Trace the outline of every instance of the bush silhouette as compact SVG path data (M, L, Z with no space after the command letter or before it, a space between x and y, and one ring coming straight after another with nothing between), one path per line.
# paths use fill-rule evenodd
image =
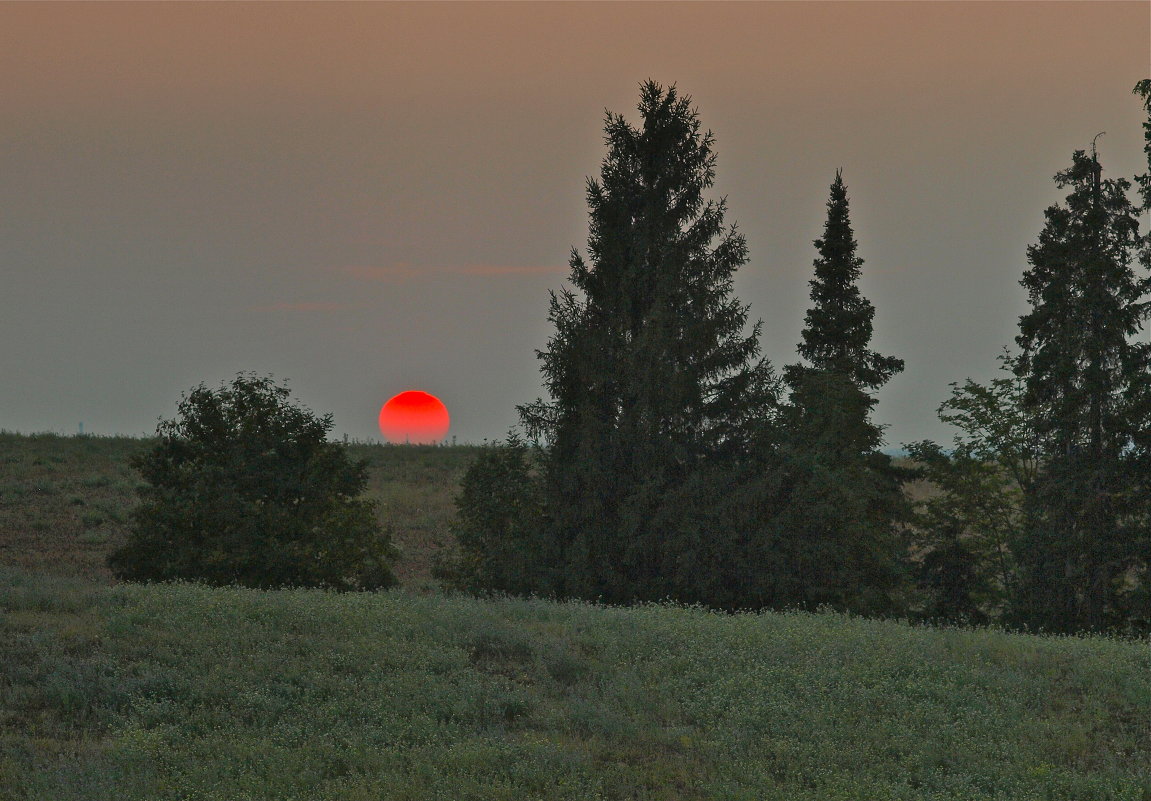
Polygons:
M467 470L456 500L457 519L452 528L458 548L441 556L433 572L434 576L453 588L471 592L489 591L526 594L549 590L548 566L555 558L546 551L547 543L542 534L542 488L533 464L539 455L531 452L528 445L513 432L505 442L485 450Z
M159 444L130 462L146 482L139 490L142 502L134 512L128 542L108 558L115 577L135 581L193 580L215 585L234 584L260 588L299 586L346 590L383 588L397 583L388 564L395 555L389 538L377 521L374 502L359 497L367 485L367 463L350 461L342 447L325 439L332 426L331 415L319 416L289 400L290 391L270 378L241 373L232 383L213 391L201 384L181 399L178 418L158 424Z

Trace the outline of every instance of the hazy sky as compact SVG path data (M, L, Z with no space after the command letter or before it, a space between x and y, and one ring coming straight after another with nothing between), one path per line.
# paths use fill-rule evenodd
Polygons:
M376 439L376 413L387 397L406 389L425 389L446 401L460 442L501 437L515 421L514 406L541 393L535 350L547 342L547 290L563 285L569 248L586 245L585 177L599 174L604 108L635 118L639 83L650 77L690 95L717 141L717 185L750 245L751 259L736 281L737 293L764 322L764 352L778 367L794 361L829 184L842 166L864 269L863 290L877 308L875 348L906 360L906 369L881 392L877 415L892 444L951 435L934 417L951 381L991 378L1026 306L1019 279L1046 206L1062 198L1050 178L1097 134L1105 175L1141 172L1141 109L1131 87L1151 71L1151 3L1143 2L783 2L727 4L1 3L0 17L0 429L142 435L174 412L180 393L203 381L214 385L245 369L287 378L303 403L335 416L335 434Z

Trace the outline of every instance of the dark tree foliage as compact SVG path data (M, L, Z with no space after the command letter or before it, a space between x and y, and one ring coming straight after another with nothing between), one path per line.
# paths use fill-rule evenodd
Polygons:
M899 526L910 513L900 488L904 476L880 450L883 431L869 419L876 400L867 391L877 389L904 368L902 360L869 350L875 308L858 290L863 260L857 256L847 194L840 171L831 186L823 238L814 241L819 254L811 287L811 302L798 351L807 363L787 367L785 374L791 397L783 418L786 433L787 473L791 481L781 518L776 523L777 551L788 555L779 562L795 575L797 595L785 600L806 605L825 603L859 612L876 613L893 611L903 574Z
M776 385L766 361L757 361L759 325L744 335L748 309L732 296L733 273L748 259L744 238L724 223L725 203L704 199L714 177L713 134L703 131L690 99L650 81L641 87L639 128L614 113L605 118L606 149L600 179L588 181L589 232L588 261L572 250L570 280L575 289L552 295L549 316L556 330L539 357L549 398L519 408L527 433L547 445L543 482L553 550L562 567L544 592L617 601L656 597L668 590L668 564L685 559L693 545L668 536L655 521L680 518L670 506L692 477L713 459L734 459L751 446L753 422L771 411Z
M290 401L288 388L268 378L241 373L231 384L212 391L201 384L181 399L178 418L158 425L159 442L151 451L133 459L132 464L146 482L139 490L142 502L133 513L133 526L128 542L108 559L117 578L133 581L191 580L216 585L236 584L261 588L301 586L346 590L383 588L396 583L388 565L394 554L390 541L377 522L374 502L359 497L367 486L367 464L350 462L342 446L325 441L332 426L331 414L320 417Z
M969 379L961 385L952 383L952 396L939 406L939 419L960 429L949 452L928 440L906 446L911 459L920 466L922 476L933 488L933 493L918 502L913 524L916 573L920 591L917 612L931 620L972 623L1004 621L1011 600L1016 597L1017 553L1029 528L1024 500L1035 486L1044 448L1024 403L1025 383L1015 372L1017 360L1007 352L1000 358L1003 376L983 385Z
M1033 411L1026 403L1026 382L1019 374L1019 358L1006 350L999 359L1002 376L983 385L968 378L962 385L951 383L952 394L938 409L939 420L960 429L953 443L953 455L957 458L994 465L1015 488L1024 493L1029 492L1034 486L1046 447L1037 427Z
M915 612L930 621L960 623L983 623L1000 618L1014 575L1014 562L1010 548L1020 530L1019 493L999 464L956 451L948 454L935 443L924 441L908 447L909 457L921 466L923 478L932 484L936 492L919 503L915 519L915 574L920 597Z
M1148 611L1131 606L1146 603L1138 588L1148 569L1148 507L1137 454L1150 422L1149 345L1133 340L1147 315L1148 280L1137 276L1131 262L1140 244L1137 211L1126 195L1130 183L1122 179L1103 179L1097 156L1075 151L1071 167L1055 175L1057 186L1071 189L1064 204L1048 207L1038 243L1028 248L1029 265L1021 282L1028 291L1032 310L1020 319L1018 374L1025 380L1024 402L1045 445L1043 467L1028 500L1031 529L1021 543L1020 595L1016 607L1022 623L1054 630L1096 630L1117 626L1134 617L1148 618Z
M1144 150L1148 169L1146 173L1136 176L1136 181L1139 186L1139 191L1142 197L1143 210L1151 212L1151 78L1139 80L1132 92L1142 98L1144 111L1148 114L1148 119L1142 123L1144 134ZM1145 266L1151 267L1151 264L1145 264ZM1151 231L1147 234L1151 238Z
M470 592L501 592L526 595L552 584L548 566L555 563L554 555L548 552L549 543L544 536L543 501L539 474L534 465L541 457L513 432L505 442L486 449L469 468L464 477L456 503L458 518L453 527L457 548L436 565L435 576L453 587Z
M1137 585L1126 600L1128 620L1141 622L1142 630L1151 631L1151 541L1145 539L1142 544L1142 562L1145 571ZM1144 417L1147 421L1135 436L1133 460L1134 465L1135 489L1142 497L1151 499L1151 411L1144 406ZM1135 177L1142 199L1142 208L1145 214L1151 213L1151 78L1138 81L1134 91L1141 97L1147 118L1142 124L1147 171ZM1151 273L1151 223L1143 235L1139 260L1144 270Z
M714 459L705 462L685 480L668 491L663 503L654 509L648 525L661 536L663 545L656 553L655 577L648 582L646 597L701 604L731 610L789 606L795 596L790 582L794 572L777 546L779 538L773 538L782 501L787 489L778 449L770 447L773 432L769 429L760 433L758 450L740 460Z
M905 573L902 526L910 512L900 488L904 473L893 466L890 458L877 450L881 443L881 430L866 419L873 400L841 374L812 370L795 383L782 420L779 472L783 479L776 502L777 515L762 525L774 559L770 569L776 573L773 606L799 606L810 609L824 605L861 614L889 614L900 610Z
M837 171L830 190L824 236L814 242L820 256L814 261L815 275L810 283L813 306L807 312L799 353L812 369L845 376L860 389L878 389L905 367L902 359L883 356L868 349L873 332L874 307L860 292L858 286L863 260L856 255L857 244L850 220L849 203L841 171ZM805 368L791 367L788 374Z

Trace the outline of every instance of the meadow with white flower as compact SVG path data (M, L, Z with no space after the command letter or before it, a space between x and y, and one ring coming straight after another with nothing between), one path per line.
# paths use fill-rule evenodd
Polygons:
M896 799L1064 799L1142 801L1151 795L1151 654L1146 643L1099 637L1046 637L985 630L941 629L812 613L721 614L675 606L616 608L535 600L482 600L433 594L213 589L190 584L108 586L5 569L0 574L2 705L0 798L69 801L192 799Z

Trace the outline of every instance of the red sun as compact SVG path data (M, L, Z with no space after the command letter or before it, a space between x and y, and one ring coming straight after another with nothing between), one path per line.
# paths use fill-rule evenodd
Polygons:
M405 391L393 397L384 404L379 413L379 429L388 441L393 443L434 444L443 440L450 427L450 418L446 407L437 397L422 391Z

